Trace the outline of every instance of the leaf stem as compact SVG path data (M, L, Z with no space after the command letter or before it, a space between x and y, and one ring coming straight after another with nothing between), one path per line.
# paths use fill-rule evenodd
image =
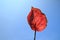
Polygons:
M36 27L35 27L34 38L34 40L36 40Z

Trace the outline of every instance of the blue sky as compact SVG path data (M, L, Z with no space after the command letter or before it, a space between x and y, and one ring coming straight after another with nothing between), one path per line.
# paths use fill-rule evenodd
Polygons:
M27 16L30 11L30 10L32 6L37 8L41 9L42 12L46 14L48 21L47 27L44 31L40 32L37 32L37 40L60 40L60 0L0 0L0 40L33 40L34 36L34 31L32 30L31 29L27 22Z

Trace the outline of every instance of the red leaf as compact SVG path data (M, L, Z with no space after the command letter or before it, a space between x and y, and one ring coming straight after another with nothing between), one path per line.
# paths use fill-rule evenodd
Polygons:
M28 22L31 28L31 29L35 31L36 30L37 31L42 31L46 28L47 24L47 19L45 14L41 12L41 10L37 8L32 7L30 12L27 17ZM35 29L35 28L36 28L37 29Z

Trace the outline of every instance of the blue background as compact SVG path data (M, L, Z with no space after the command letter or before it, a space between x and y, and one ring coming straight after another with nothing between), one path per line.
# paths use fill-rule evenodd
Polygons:
M32 6L37 8L41 9L42 12L46 14L48 21L47 27L44 31L40 32L37 32L37 40L60 40L60 0L0 0L0 40L33 40L34 36L34 31L32 30L31 29L28 23L27 22L27 16L30 11L30 10Z

